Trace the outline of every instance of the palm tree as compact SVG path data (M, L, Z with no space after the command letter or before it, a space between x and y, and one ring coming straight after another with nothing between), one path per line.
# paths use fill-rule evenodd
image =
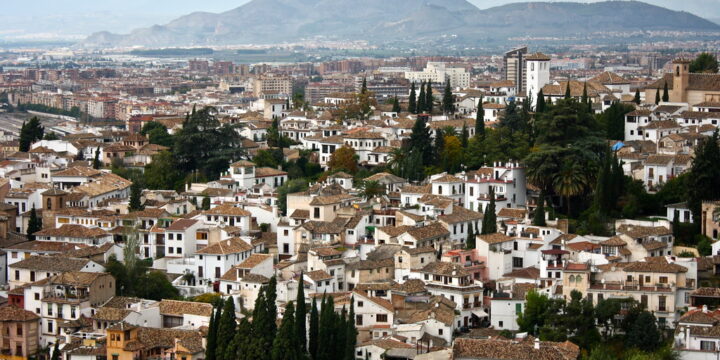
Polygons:
M386 190L384 185L381 184L377 181L363 181L361 185L361 190L360 194L367 200L368 200L377 196L385 194Z
M566 161L561 165L560 169L553 178L552 185L558 195L566 198L568 216L570 216L571 207L570 202L571 197L581 195L586 189L589 183L588 177L581 163L573 161Z
M389 159L387 163L387 166L395 175L403 177L403 171L402 166L405 159L406 153L405 149L399 148L393 148L389 156Z
M455 127L451 126L445 126L442 130L444 136L457 136L457 131Z

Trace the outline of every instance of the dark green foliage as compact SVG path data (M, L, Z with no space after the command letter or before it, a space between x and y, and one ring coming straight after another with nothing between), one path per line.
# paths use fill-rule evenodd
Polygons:
M454 102L454 98L449 78L446 82L442 101L443 111L446 114L453 114L455 110Z
M182 129L174 136L175 142L173 152L178 167L183 173L188 174L197 169L207 179L217 179L220 173L226 171L231 161L243 158L245 153L242 147L242 139L234 126L226 124L221 125L216 116L216 109L208 107L193 112L187 116Z
M469 142L469 132L466 123L463 123L463 125L460 136L461 144L463 150L467 149Z
M393 106L392 111L399 114L402 110L401 108L399 99L396 96L393 101Z
M146 136L148 139L149 143L154 144L160 145L168 147L172 147L174 142L173 136L168 133L168 129L162 124L158 122L154 121L150 121L144 125L139 134Z
M52 354L50 360L60 360L61 358L61 353L59 349L59 341L56 341L53 348Z
M110 273L116 280L116 295L121 296L134 296L152 300L173 299L179 297L179 292L171 283L164 273L157 271L148 271L152 263L151 261L139 260L134 261L135 265L131 267L127 266L128 261L124 262L118 261L112 254L106 267L106 272Z
M43 140L47 140L50 141L55 140L59 140L59 139L58 135L54 132L49 132L44 135Z
M641 104L641 96L639 88L637 88L634 97L633 102L638 105Z
M281 325L274 340L271 352L272 356L272 360L297 360L301 354L297 352L298 349L297 340L295 332L295 321L294 306L291 300L286 306L285 312L282 321Z
M44 127L42 127L38 118L33 116L28 122L23 122L20 132L19 137L19 151L26 152L30 150L31 145L35 142L43 139L44 131Z
M51 114L68 116L76 118L79 118L83 115L80 110L77 106L72 107L70 111L66 110L52 107L40 104L18 104L17 110L22 112L29 111L34 111Z
M536 103L535 112L538 113L543 113L546 109L546 102L544 94L542 89L538 92L538 97Z
M700 239L696 241L697 245L697 249L700 255L703 256L708 256L712 254L712 240L706 236L699 234L695 237Z
M268 324L267 330L268 334L271 334L273 338L277 330L277 326L275 321L274 321L277 317L277 307L276 303L277 297L276 291L277 285L277 281L275 276L273 276L265 287L265 296L267 309L266 310L269 318L273 320L272 322Z
M408 112L413 114L417 114L418 113L417 108L417 96L414 81L411 85L410 93L408 103Z
M216 351L215 356L216 360L234 360L234 357L228 358L226 356L226 351L234 336L237 324L236 319L234 300L233 296L229 296L224 302L222 313L218 322L216 340Z
M420 89L417 102L417 112L418 114L425 113L427 109L426 102L427 99L425 91L426 85L425 87L425 82L421 82Z
M426 86L425 97L426 95L425 103L425 107L426 111L428 114L432 114L434 105L434 99L433 94L432 85L430 81L428 81Z
M296 180L291 180L285 183L281 186L277 188L278 198L278 209L282 214L286 214L287 210L287 194L289 194L303 191L308 188L308 184L306 180L302 179L294 179Z
M166 150L152 157L153 161L145 167L144 175L145 185L148 189L164 189L183 190L185 182L185 178L178 168L176 161L172 154Z
M318 340L319 332L319 315L316 301L313 298L312 302L310 315L309 328L309 335L308 351L312 358L316 360L316 355L318 350L319 338Z
M658 88L655 93L655 105L658 105L659 104L661 99L660 98L660 92Z
M545 213L545 194L541 191L538 201L538 204L535 211L532 225L539 226L546 226Z
M351 360L355 359L355 352L357 340L357 331L355 323L354 300L351 296L350 303L351 303L350 308L347 319L345 323L346 327L345 334L345 347L344 352L345 356L345 360Z
M129 211L139 211L144 209L144 205L141 202L141 198L142 188L140 184L134 181L131 186L131 190L129 204Z
M633 323L627 335L627 343L629 347L634 347L644 351L651 352L657 350L661 344L661 335L658 329L655 316L651 313L647 311L642 311L637 317Z
M363 79L361 89L361 94L366 94L368 92L367 85L367 81L366 77L363 77Z
M99 159L100 157L100 148L98 147L95 152L95 154L93 162L93 168L95 169L99 169L103 166L102 165Z
M663 90L662 101L664 102L668 102L669 100L669 94L667 81L665 81Z
M445 170L445 165L444 153L445 143L444 139L445 135L441 129L437 129L435 132L434 144L433 149L434 164Z
M297 297L296 299L297 307L295 319L295 333L297 349L298 354L303 354L307 352L307 330L306 325L307 305L305 301L304 291L303 276L302 272L301 272L298 283Z
M411 133L409 141L409 151L420 154L423 167L433 164L433 148L430 134L430 130L424 118L419 116L416 120Z
M477 108L475 128L475 137L480 139L484 138L485 134L484 114L483 103L482 97L478 102Z
M720 165L720 148L718 131L716 130L712 136L703 140L700 145L696 148L690 174L687 179L687 191L688 205L693 214L695 224L701 224L701 202L707 200L720 200Z
M511 134L518 132L525 133L529 133L529 122L530 116L527 109L519 106L515 101L512 101L507 104L505 114L500 119L500 127L509 129Z
M607 139L624 141L625 121L625 115L634 110L634 106L617 102L615 102L599 116L599 123L605 127L605 134Z
M30 216L28 221L27 234L29 240L35 240L35 236L33 234L42 229L42 219L38 216L34 205L30 212Z
M716 57L711 53L703 52L697 56L697 58L690 63L690 67L689 71L695 73L718 73L718 61Z
M217 331L218 323L219 319L216 319L216 312L214 307L213 310L208 327L208 334L206 338L205 360L216 360L215 355L217 344Z
M567 81L565 94L564 95L564 99L569 99L571 98L570 81Z
M491 234L497 232L497 224L495 202L495 196L494 189L491 185L489 195L490 199L489 203L486 207L484 212L484 216L482 221L482 225L481 234Z
M211 205L211 202L209 197L203 197L202 203L201 206L202 210L209 210Z
M472 224L468 226L468 233L465 246L466 249L475 249L476 245L476 237L474 229L474 224Z

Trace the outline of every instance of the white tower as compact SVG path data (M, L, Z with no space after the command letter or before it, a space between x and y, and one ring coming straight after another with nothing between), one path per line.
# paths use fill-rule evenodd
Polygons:
M538 53L533 54L526 57L526 85L527 83L526 94L528 97L532 97L532 102L531 106L534 107L536 104L538 94L542 88L550 82L550 57L544 54L538 52Z

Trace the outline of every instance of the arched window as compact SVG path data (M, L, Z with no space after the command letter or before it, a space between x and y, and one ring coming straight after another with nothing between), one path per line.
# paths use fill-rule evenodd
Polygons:
M582 276L578 275L577 275L575 279L576 282L579 283L582 281Z
M569 280L570 284L571 283L575 282L575 277L574 275L570 275Z
M49 197L46 201L46 206L48 210L51 210L52 206L51 200Z
M680 76L680 66L677 66L676 69L676 76Z

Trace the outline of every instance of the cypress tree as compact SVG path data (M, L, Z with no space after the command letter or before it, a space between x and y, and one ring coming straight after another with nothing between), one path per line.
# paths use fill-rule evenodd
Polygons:
M543 93L543 90L541 89L538 94L538 96L535 109L536 113L542 113L546 110L546 106L545 97Z
M468 226L468 232L465 246L467 250L468 249L475 249L476 245L474 227L472 223Z
M367 84L366 77L363 77L362 85L361 90L361 94L366 94L368 90L367 89Z
M544 191L541 191L539 198L537 207L536 208L533 220L533 225L538 226L546 226L545 213L545 196Z
M393 106L392 111L399 114L400 112L401 114L402 109L401 109L399 100L396 95L393 102Z
M235 360L232 358L225 358L226 353L225 351L232 340L235 333L237 324L236 321L234 299L230 296L225 300L222 313L218 322L217 320L216 350L215 355L216 360Z
M280 328L274 340L271 352L272 360L298 360L300 353L297 352L297 339L295 335L295 321L294 306L292 300L287 304Z
M344 305L342 309L340 315L334 314L333 333L333 341L331 349L332 349L333 359L343 359L346 344L347 328L347 310Z
M348 318L346 322L346 334L345 338L346 342L344 351L346 360L350 360L355 359L355 351L357 339L357 330L355 326L354 297L351 297L350 302L350 309L348 314Z
M425 106L428 114L432 114L434 105L434 99L433 94L432 85L430 81L428 81L427 84L425 94L426 98L425 102Z
M38 216L34 204L30 212L30 217L28 223L27 231L27 235L30 240L35 240L35 236L33 234L41 230L43 225L42 224L42 219Z
M141 201L141 195L142 189L139 183L137 181L132 183L131 187L131 191L129 203L129 211L139 211L145 209Z
M572 97L570 87L570 81L568 80L567 82L566 89L564 97L566 99L570 99Z
M680 222L679 220L680 214L678 210L675 210L674 213L672 224L672 228L673 236L677 242L678 238L679 239L681 234L680 229Z
M332 296L328 296L326 300L323 303L320 312L318 335L318 341L317 356L314 360L330 360L334 358L335 354L334 347L336 344L334 340L336 323L334 307L334 301Z
M31 146L33 142L43 139L44 129L41 125L40 120L36 117L32 117L26 124L24 121L20 131L19 142L19 149L21 152L25 152L29 151Z
M660 101L660 93L659 89L656 89L655 104L656 105L658 105Z
M61 356L59 349L59 341L56 341L54 345L53 351L51 356L51 360L60 360L60 354Z
M454 112L454 98L452 92L451 84L449 79L447 79L445 86L443 97L443 109L444 113L449 114L455 113Z
M720 168L718 165L720 162L720 151L718 130L716 130L711 137L703 139L699 146L696 147L695 154L690 172L687 181L687 193L688 205L694 217L694 222L698 227L701 223L701 205L703 200L720 200Z
M581 101L582 103L587 105L589 100L587 90L587 82L585 82L584 85Z
M277 319L276 291L277 281L275 276L271 277L269 282L266 286L266 298L267 312L268 316L271 320L268 329L269 334L271 343L277 331L276 319Z
M311 306L310 318L309 327L309 335L308 350L310 354L313 359L317 359L318 342L319 322L319 317L317 305L315 298L314 300L313 298Z
M433 153L434 153L434 164L445 170L445 160L443 155L444 149L444 132L440 129L436 129L435 134Z
M641 102L641 97L639 89L640 88L636 89L636 90L633 102L637 104L638 106Z
M665 81L664 86L662 100L664 102L668 102L669 100L669 94L667 81Z
M425 82L422 82L421 85L418 98L417 105L417 112L418 114L423 113L425 113L427 109L425 102L426 102L425 87Z
M297 338L298 352L299 353L303 354L307 352L306 318L307 306L305 301L303 280L303 275L301 271L300 279L298 282L298 287L296 300L297 306L296 305L295 326L295 337Z
M497 223L495 209L495 196L493 187L490 187L490 194L489 192L490 201L484 212L482 234L491 234L497 232Z
M624 194L625 180L625 175L621 163L617 157L617 153L613 153L611 172L612 179L611 184L611 199L617 199Z
M467 149L468 148L469 136L469 132L466 123L464 122L461 133L461 144L463 149Z
M409 113L416 114L418 113L417 109L417 105L416 100L417 102L417 96L414 81L411 85L410 93L409 97L408 110Z
M485 134L484 113L483 104L483 100L482 98L478 101L477 110L475 128L475 136L479 139L484 138Z
M430 135L430 131L423 117L418 116L413 127L409 142L409 146L410 150L419 153L422 159L422 165L426 166L431 164L433 159L433 153L432 140Z
M262 353L261 359L270 359L271 356L268 350L272 348L274 337L275 334L270 334L270 329L275 327L275 318L268 317L268 310L266 298L266 287L263 287L256 300L252 318L253 318L252 327L252 337L254 340L251 346L252 349L261 349Z
M205 358L207 360L216 360L215 354L217 343L217 337L216 339L217 331L217 323L218 319L216 319L215 311L212 312L208 328L208 333L206 341L206 345Z
M93 162L93 168L95 169L99 169L101 168L100 155L100 149L98 146L95 152L95 156Z
M235 354L235 359L242 360L248 360L260 358L265 351L258 351L257 340L252 335L253 333L252 326L247 317L241 320L233 339L233 347L228 348L229 352L234 346Z

